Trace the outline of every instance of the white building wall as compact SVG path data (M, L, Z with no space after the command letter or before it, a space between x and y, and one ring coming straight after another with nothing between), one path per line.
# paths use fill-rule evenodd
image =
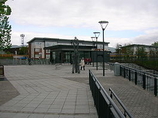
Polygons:
M65 43L67 42L63 43L60 43L56 42L52 41L54 42L49 41L41 42L35 42L37 41L31 43L31 58L45 58L45 54L47 59L51 57L49 57L49 53L46 49L46 55L45 52L44 47L48 47L56 45L71 45L71 43ZM88 46L92 46L93 44L94 43L89 44L91 43L79 43L79 45ZM103 44L102 46L102 44L97 44L97 49L103 49ZM38 55L38 50L35 55L35 49L41 49L41 53L40 51ZM108 50L108 44L105 44L105 48L104 49L107 50Z
M58 43L56 42L45 42L45 47L54 46L54 45L58 45Z
M33 43L31 43L31 58L34 58L34 54L35 44Z
M103 49L103 45L102 44L98 44L97 47L97 49ZM108 51L108 45L105 44L104 47L105 50Z

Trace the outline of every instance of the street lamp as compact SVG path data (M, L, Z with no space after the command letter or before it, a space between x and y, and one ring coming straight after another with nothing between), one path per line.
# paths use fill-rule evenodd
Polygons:
M91 37L91 38L93 42L93 47L94 45L94 43L95 37Z
M105 76L105 61L104 58L105 60L104 48L105 48L104 45L104 31L106 28L109 22L107 21L99 21L98 24L99 22L103 31L103 76Z
M97 46L97 40L100 34L100 32L92 32L95 34L96 42L96 49L98 49ZM97 51L99 50L96 50L96 70L98 70L98 54Z
M95 46L95 45L94 41L95 37L91 37L91 38L93 42L93 46ZM93 68L94 66L94 55L93 53L93 59L92 57L93 64Z

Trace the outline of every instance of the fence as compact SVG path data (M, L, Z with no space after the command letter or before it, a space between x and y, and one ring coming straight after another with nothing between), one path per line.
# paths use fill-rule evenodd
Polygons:
M131 81L135 83L135 85L141 86L144 89L148 90L148 91L153 93L156 97L158 94L158 72L152 70L148 70L144 68L143 67L128 63L129 64L122 64L117 63L117 65L119 64L119 69L116 69L116 64L112 63L108 63L107 68L108 69L110 69L114 71L120 71L117 73L121 73L119 75L124 77L125 78L129 79L129 81ZM118 72L113 72L116 73Z
M158 74L154 74L149 72L146 70L141 70L130 67L124 66L125 65L120 65L120 75L124 77L125 78L129 79L129 81L131 81L135 83L137 85L141 86L142 88L147 90L151 92L152 92L156 97L158 93Z
M130 118L132 118L132 117L129 112L128 112L126 108L120 100L112 90L113 89L109 89L112 91L111 97L110 97L103 87L102 86L98 80L93 73L89 70L89 82L90 88L92 92L93 100L94 98L94 103L96 107L98 115L99 118L125 118L126 116L126 115ZM120 105L123 106L124 112L125 114L123 114L116 104L114 102L112 99L112 95L116 96L119 101Z
M3 65L29 65L30 64L34 65L47 64L45 65L51 64L49 60L50 59L33 59L29 62L31 63L29 63L28 59L0 59L0 64Z

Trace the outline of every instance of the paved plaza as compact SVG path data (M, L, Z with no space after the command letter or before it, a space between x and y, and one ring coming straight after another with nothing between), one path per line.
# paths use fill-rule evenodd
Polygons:
M83 72L80 73L82 74L72 74L71 71L71 66L69 65L64 66L56 68L54 65L35 65L29 66L25 65L27 66L5 66L5 73L6 77L18 91L19 95L15 97L1 106L0 109L0 118L56 118L95 118L97 117L96 112L96 110L93 103L93 99L88 84L76 82L77 81L72 81L65 78L74 77L78 77L78 79L88 77L88 75L87 71Z
M85 71L82 70L80 74L76 73L72 74L71 65L65 64L58 67L54 65L33 65L5 66L5 75L9 82L0 81L1 85L5 86L7 90L7 88L11 89L10 94L8 90L2 92L4 97L0 97L0 102L2 102L0 108L0 118L97 118L96 109L94 105L93 100L89 86L88 78L88 74L89 68L94 73L104 87L107 92L109 88L112 88L131 113L135 118L158 118L158 97L156 97L152 94L131 82L124 78L119 76L114 76L114 72L106 69L105 77L102 76L102 70L95 70L95 67L92 67L92 65L87 65Z

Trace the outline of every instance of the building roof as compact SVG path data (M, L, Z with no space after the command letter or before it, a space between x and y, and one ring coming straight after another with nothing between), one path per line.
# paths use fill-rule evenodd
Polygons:
M133 46L138 47L138 46L149 47L158 48L158 46L147 45L139 44L130 44L132 45L122 46L122 48L125 47L135 47Z
M75 40L73 39L67 39L53 38L44 38L36 37L31 40L26 43L31 43L36 41L41 42L46 42L44 41L50 42L54 42L52 41L57 42L71 42ZM92 43L93 41L77 40L80 42L78 43ZM102 45L103 42L98 41L97 43L99 44L100 42ZM109 44L109 42L104 42L105 44Z

